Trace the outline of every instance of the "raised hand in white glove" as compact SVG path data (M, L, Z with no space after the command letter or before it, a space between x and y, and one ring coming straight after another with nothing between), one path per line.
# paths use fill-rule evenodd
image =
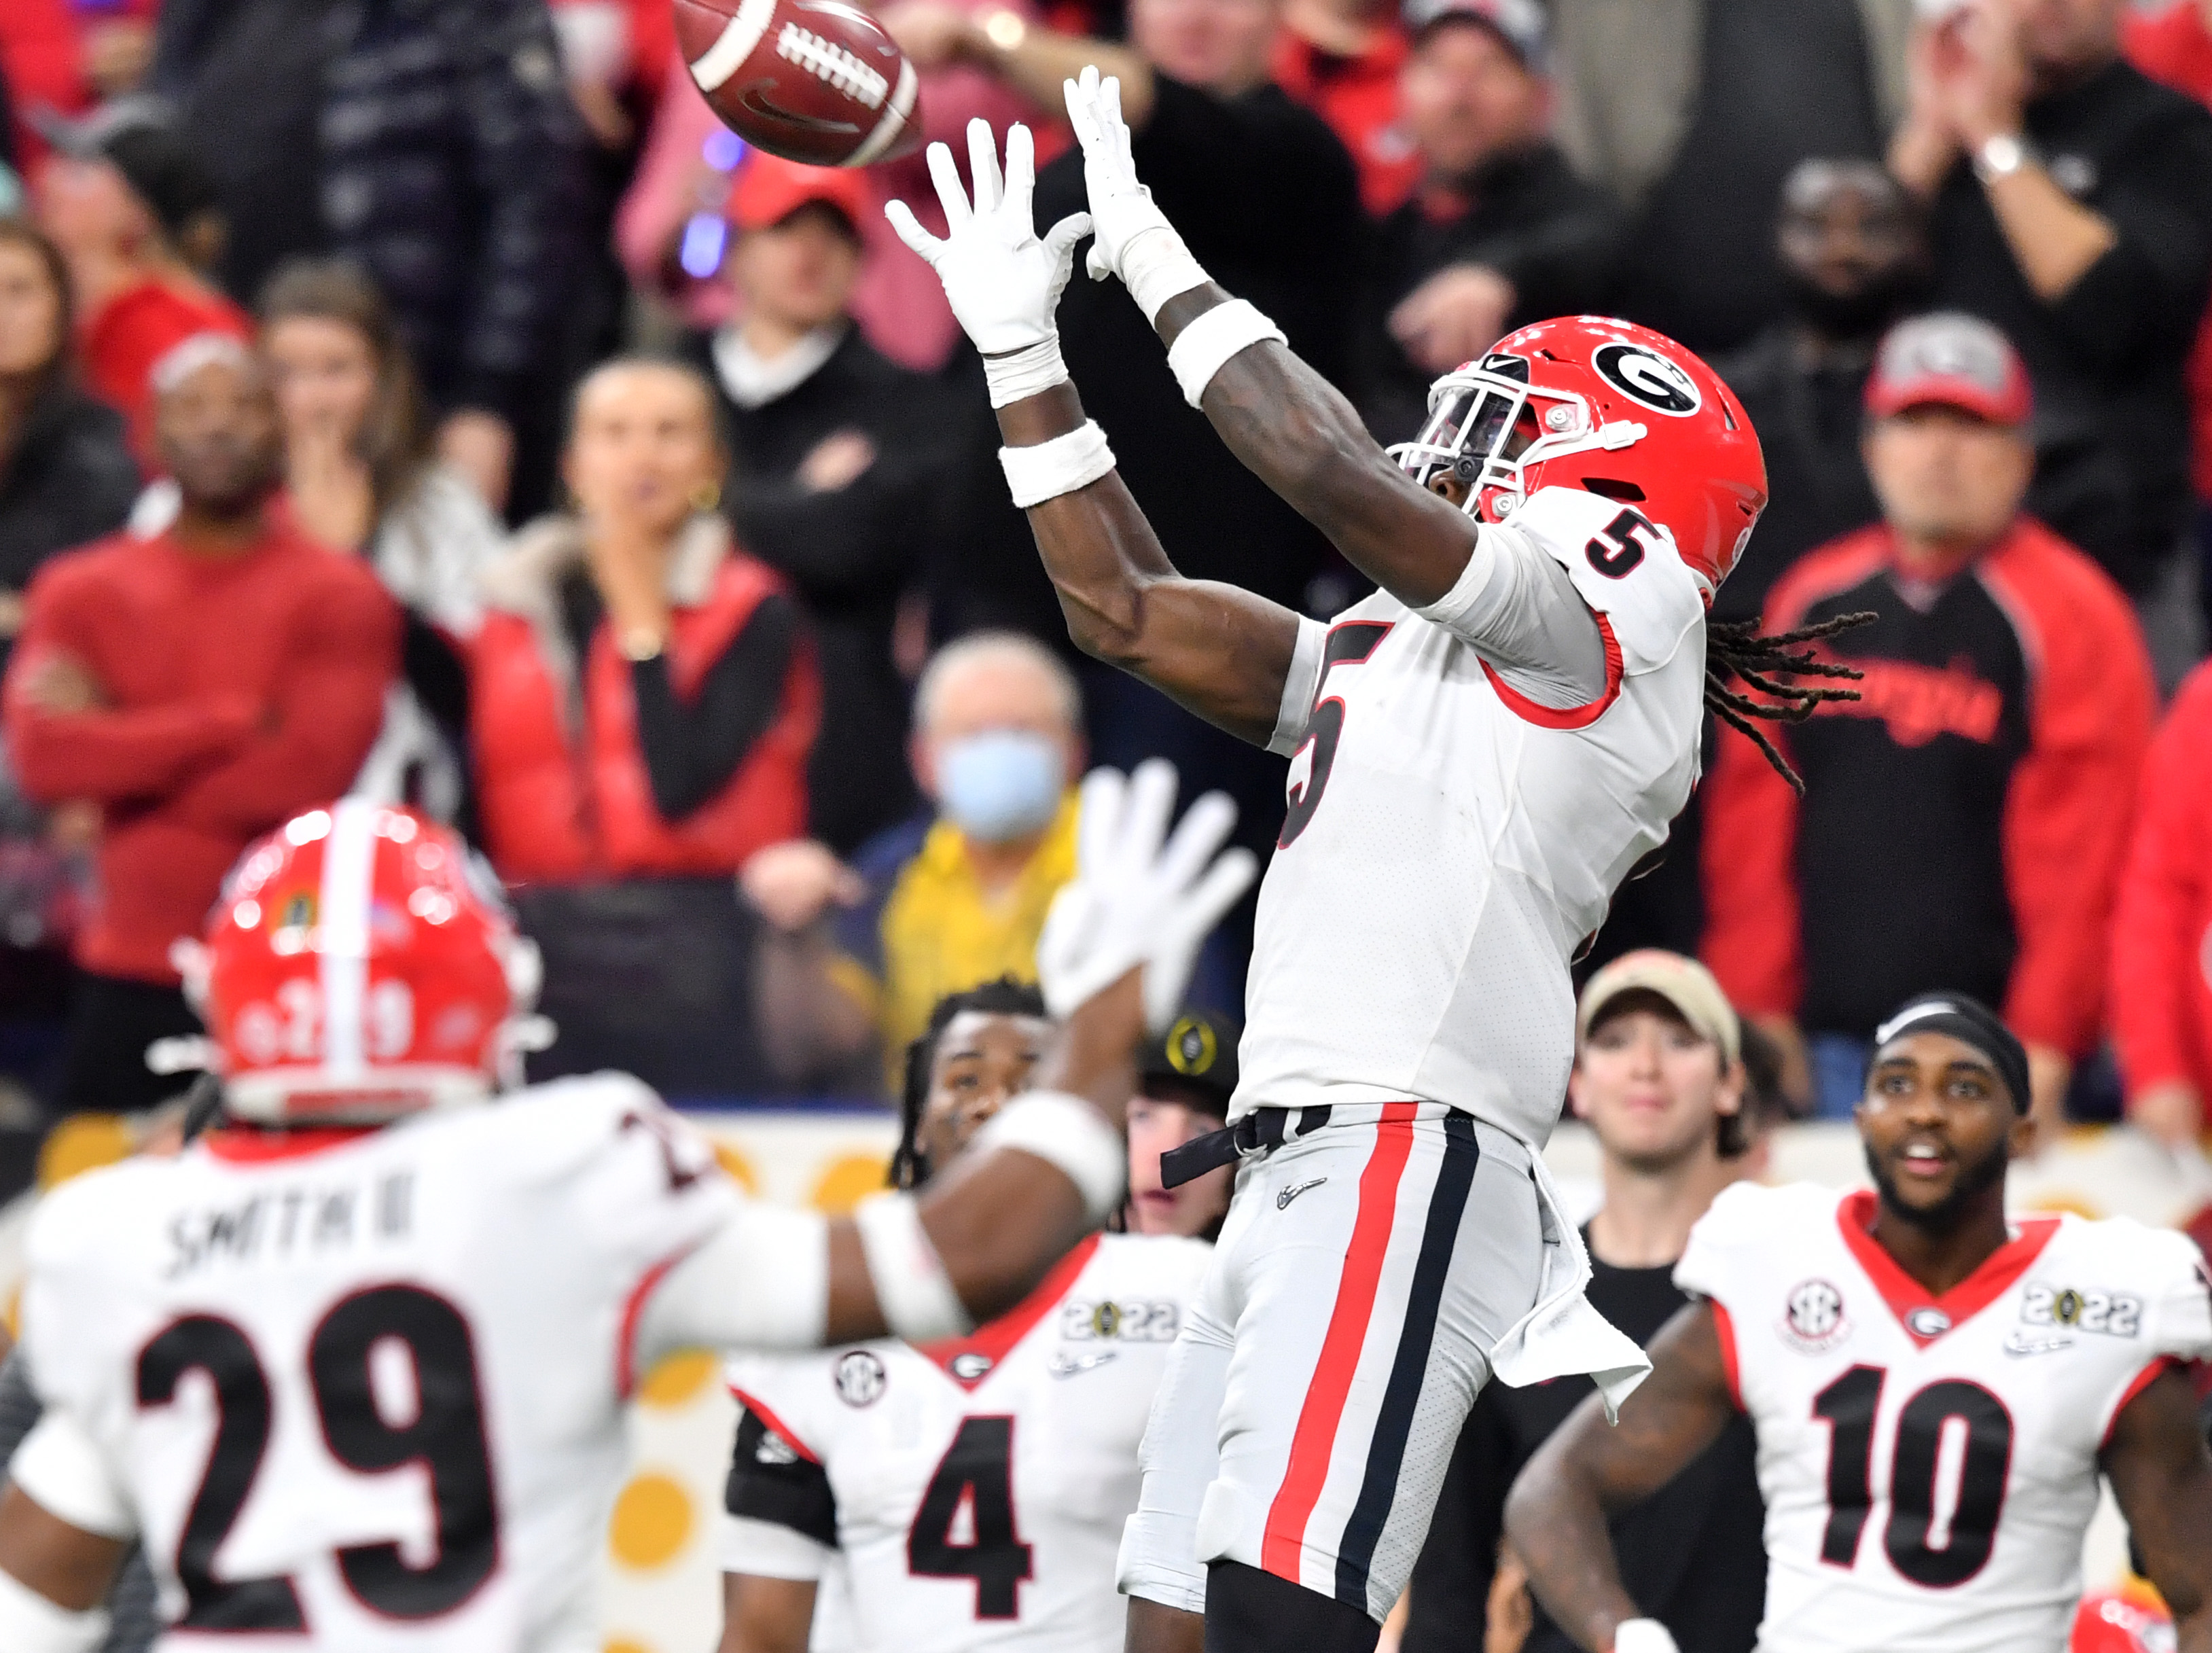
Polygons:
M1057 341L1054 312L1071 273L1073 246L1091 228L1087 214L1073 214L1056 223L1041 240L1034 232L1032 216L1035 169L1032 134L1018 123L1009 129L1003 181L991 128L979 118L968 125L974 196L972 208L946 144L931 143L926 156L949 228L942 239L926 231L903 201L888 202L885 214L902 240L935 270L957 320L979 351L989 358Z
M1153 1033L1164 1032L1180 1011L1201 942L1257 876L1257 859L1242 847L1219 851L1236 823L1237 808L1224 793L1210 792L1193 804L1170 836L1167 830L1176 799L1176 776L1173 765L1158 758L1143 763L1128 777L1103 768L1085 777L1080 793L1078 878L1056 896L1039 942L1036 963L1048 1010L1060 1019L1140 965L1146 1023Z
M1166 301L1208 280L1136 173L1132 152L1132 135L1121 112L1119 77L1101 77L1096 65L1086 65L1078 79L1064 81L1064 95L1073 128L1084 155L1085 186L1095 240L1085 263L1093 279L1118 276L1151 320Z

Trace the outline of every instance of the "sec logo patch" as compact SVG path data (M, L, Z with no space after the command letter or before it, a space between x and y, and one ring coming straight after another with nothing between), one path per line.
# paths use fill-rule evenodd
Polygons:
M1818 1352L1831 1347L1849 1335L1851 1328L1844 1312L1844 1300L1840 1290L1825 1279L1815 1278L1802 1281L1790 1291L1785 1300L1785 1314L1778 1329L1786 1340L1807 1352Z
M883 1360L871 1350L853 1350L841 1358L834 1370L833 1383L839 1397L845 1404L857 1408L870 1406L882 1396L887 1383L887 1372Z

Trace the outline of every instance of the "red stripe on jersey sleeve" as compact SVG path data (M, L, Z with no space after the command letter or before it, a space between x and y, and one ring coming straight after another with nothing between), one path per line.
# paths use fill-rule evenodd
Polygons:
M696 1247L688 1247L649 1267L625 1301L618 1324L617 1355L617 1395L624 1401L629 1399L636 1383L635 1340L645 1304L664 1278Z
M750 1412L804 1459L819 1466L822 1460L782 1419L757 1397L732 1384L729 1392L741 1406Z
M1738 1347L1731 1316L1717 1300L1708 1298L1707 1302L1712 1316L1726 1382L1731 1402L1738 1412L1746 1411L1741 1390Z
M1607 615L1591 611L1601 634L1606 668L1606 687L1600 697L1577 708L1556 709L1544 707L1514 690L1485 659L1481 662L1483 672L1501 702L1523 720L1548 730L1573 731L1589 727L1615 702L1621 691L1625 670L1622 651Z
M2130 1383L2112 1410L2100 1440L2099 1448L2100 1452L2108 1446L2120 1419L2129 1406L2167 1370L2178 1368L2179 1363L2171 1356L2160 1355L2149 1361Z
M1385 1103L1373 1148L1361 1176L1354 1225L1324 1341L1296 1426L1283 1478L1266 1520L1262 1549L1262 1570L1295 1583L1300 1583L1303 1536L1325 1483L1337 1431L1364 1345L1393 1227L1400 1182L1410 1156L1417 1103Z

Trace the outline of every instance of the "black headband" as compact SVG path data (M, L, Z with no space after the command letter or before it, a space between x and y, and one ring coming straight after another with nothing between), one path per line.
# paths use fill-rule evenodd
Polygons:
M1987 1006L1964 994L1936 993L1916 996L1897 1010L1875 1030L1876 1052L1905 1033L1927 1031L1947 1034L1968 1043L1987 1056L2007 1085L2016 1112L2026 1115L2031 1100L2028 1060L2024 1045Z

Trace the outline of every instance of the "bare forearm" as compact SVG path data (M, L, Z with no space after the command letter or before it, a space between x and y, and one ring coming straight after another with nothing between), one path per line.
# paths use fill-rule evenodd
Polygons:
M1054 586L1072 639L1084 652L1138 676L1194 712L1242 738L1263 745L1273 733L1297 635L1297 618L1287 611L1235 587L1180 576L1117 471L1081 489L1030 507L1028 514L1043 564ZM1010 447L1033 446L1077 428L1085 422L1081 404L1072 385L1062 385L1000 410L1000 431Z
M1607 1523L1595 1487L1565 1468L1559 1474L1524 1473L1508 1499L1506 1513L1507 1538L1527 1569L1532 1589L1553 1619L1583 1647L1607 1650L1619 1624L1639 1616L1640 1610L1622 1583Z
M1120 78L1122 113L1133 129L1141 131L1151 112L1153 98L1152 70L1144 58L1127 46L1029 26L1016 35L1010 31L995 40L987 25L996 18L972 21L961 41L961 55L994 75L1045 109L1057 112L1061 106L1062 82L1077 77L1085 67L1096 64L1102 76Z
M2014 258L2033 291L2047 304L2062 299L2092 266L2117 244L2117 234L2106 219L2069 198L2041 167L2031 164L1986 185L1988 198Z
M1357 568L1411 606L1423 606L1446 594L1464 569L1474 544L1474 525L1456 508L1418 488L1389 459L1346 399L1285 345L1267 341L1237 352L1214 375L1201 397L1201 409L1238 460L1323 532ZM1160 310L1155 325L1170 346L1191 321L1230 299L1218 286L1209 283L1170 299Z

